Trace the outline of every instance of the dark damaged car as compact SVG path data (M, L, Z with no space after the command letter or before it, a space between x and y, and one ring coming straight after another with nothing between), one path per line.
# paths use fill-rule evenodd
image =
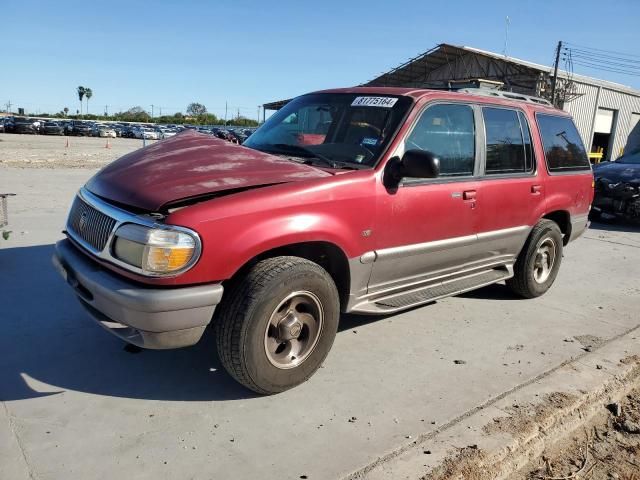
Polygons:
M623 156L612 162L606 162L595 166L594 170L595 184L595 196L591 214L592 219L609 219L620 218L631 221L640 221L640 148Z

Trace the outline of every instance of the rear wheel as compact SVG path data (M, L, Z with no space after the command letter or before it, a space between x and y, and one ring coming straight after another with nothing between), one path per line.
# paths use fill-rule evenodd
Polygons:
M533 229L514 266L514 277L506 281L507 286L520 296L527 298L537 297L545 293L552 285L557 275L561 263L563 246L562 234L557 224L551 220L542 219Z
M251 390L263 394L278 393L304 382L315 373L328 354L336 334L339 317L339 299L337 290L331 277L322 267L310 261L297 257L277 257L261 261L251 268L246 275L229 286L215 325L218 354L225 369L239 382Z

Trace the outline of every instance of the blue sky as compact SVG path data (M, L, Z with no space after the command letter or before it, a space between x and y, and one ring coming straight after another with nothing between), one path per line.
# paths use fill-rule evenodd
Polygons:
M226 101L231 115L238 113L255 118L258 104L324 88L359 84L442 42L465 45L498 52L503 51L505 16L510 16L508 55L550 65L558 39L592 47L640 55L640 0L525 1L521 0L482 2L474 1L378 0L264 1L229 0L225 2L194 0L119 1L3 1L0 10L3 44L0 60L0 108L8 101L32 113L79 108L75 90L78 85L90 86L94 92L89 112L102 113L108 104L110 113L138 105L146 109L171 113L184 110L191 101L203 102L212 113L224 115ZM577 72L640 88L640 77L575 68Z

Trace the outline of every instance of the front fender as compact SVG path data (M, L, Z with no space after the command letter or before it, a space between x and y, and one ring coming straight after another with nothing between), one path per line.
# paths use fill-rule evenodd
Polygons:
M243 265L264 252L289 245L307 242L326 242L337 246L348 259L364 251L358 236L360 232L356 231L342 220L328 214L314 213L299 213L297 214L287 214L273 218L267 218L242 221L235 219L223 228L218 221L212 224L210 229L206 226L202 226L203 248L203 257L201 261L207 267L209 277L223 280L232 277ZM218 232L225 234L219 236ZM214 233L213 229L219 231Z

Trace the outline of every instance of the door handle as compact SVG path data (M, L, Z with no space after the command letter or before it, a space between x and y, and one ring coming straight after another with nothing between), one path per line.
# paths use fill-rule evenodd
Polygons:
M532 185L531 188L531 193L535 195L539 195L540 194L542 190L542 186L540 185Z
M476 198L476 191L474 190L463 191L463 199L466 200L475 200Z

